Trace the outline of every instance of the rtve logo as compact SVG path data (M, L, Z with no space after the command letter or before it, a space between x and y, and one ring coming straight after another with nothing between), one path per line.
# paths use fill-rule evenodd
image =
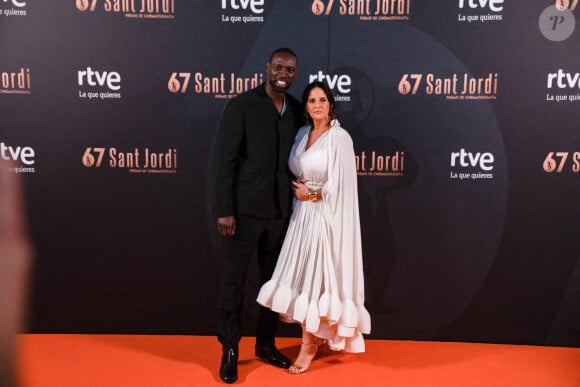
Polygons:
M3 142L0 142L0 157L5 160L19 161L26 165L30 165L34 164L35 153L32 147L22 147L18 146L14 147L7 145Z
M499 12L503 10L503 6L504 0L459 0L459 8L462 9L466 7L473 9L482 8L488 8L494 12Z
M459 166L462 167L478 167L485 171L489 171L493 169L494 157L492 153L488 152L482 153L478 152L474 153L470 152L466 152L463 148L458 152L451 152L451 161L450 165L453 167Z
M87 86L105 86L111 90L115 91L120 89L121 75L117 72L110 72L104 71L100 72L92 69L91 67L87 67L87 69L85 70L78 71L78 86L84 86L86 81Z
M320 69L317 74L309 74L309 83L315 81L319 81L327 83L331 90L336 90L342 94L346 94L350 93L351 89L352 81L350 76L345 74L339 75L333 75L325 74Z
M558 71L554 73L549 73L547 81L547 88L550 89L555 85L558 89L575 88L573 87L580 88L580 73L570 74L572 73L565 73L562 69L558 69Z
M257 14L261 14L264 10L263 5L264 7L264 0L221 0L221 7L224 11L229 8L235 10L240 10L238 9L246 10L249 8L253 13Z
M2 2L6 3L10 2L13 6L18 7L24 7L26 6L26 2L25 1L11 0L2 0Z

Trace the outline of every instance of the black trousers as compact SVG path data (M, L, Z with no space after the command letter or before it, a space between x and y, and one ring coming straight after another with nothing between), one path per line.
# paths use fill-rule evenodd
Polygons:
M245 283L249 264L254 252L257 252L260 286L271 278L285 234L288 221L287 217L268 220L239 215L236 218L235 237L220 237L220 289L218 327L218 339L223 346L236 346L241 338L241 313L244 295ZM277 330L279 318L278 314L265 307L260 306L257 324L256 341L258 345L274 345L274 338Z

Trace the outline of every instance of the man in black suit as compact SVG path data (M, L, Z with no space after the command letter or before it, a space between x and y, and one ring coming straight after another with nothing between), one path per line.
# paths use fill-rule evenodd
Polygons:
M260 284L264 283L271 278L284 236L292 203L290 185L292 177L287 165L289 155L297 129L302 121L302 109L299 102L286 92L296 76L297 55L289 48L281 48L274 51L266 65L267 79L263 84L231 100L226 106L217 135L214 151L214 207L220 242L220 291L218 336L223 352L220 369L220 378L229 384L237 381L238 343L241 337L241 312L246 274L250 259L256 250L260 272ZM274 339L278 324L278 314L261 306L257 324L255 354L276 366L287 369L291 362L275 348Z

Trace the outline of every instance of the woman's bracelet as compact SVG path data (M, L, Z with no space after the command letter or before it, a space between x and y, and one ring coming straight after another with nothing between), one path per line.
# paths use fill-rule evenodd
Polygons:
M317 190L309 190L308 195L308 201L317 201L318 199L318 194Z

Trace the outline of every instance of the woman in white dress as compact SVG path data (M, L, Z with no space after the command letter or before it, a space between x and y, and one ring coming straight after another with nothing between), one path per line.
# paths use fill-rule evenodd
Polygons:
M301 349L297 359L289 369L289 373L303 373L308 368L320 344L327 342L330 349L356 353L365 351L362 333L370 333L370 316L364 305L364 285L355 158L352 140L348 133L334 117L335 102L330 89L325 83L316 81L307 86L301 98L308 124L299 130L289 158L289 167L297 178L293 183L294 207L287 232L272 279L262 286L257 299L259 303L279 313L284 321L301 323L303 332Z

